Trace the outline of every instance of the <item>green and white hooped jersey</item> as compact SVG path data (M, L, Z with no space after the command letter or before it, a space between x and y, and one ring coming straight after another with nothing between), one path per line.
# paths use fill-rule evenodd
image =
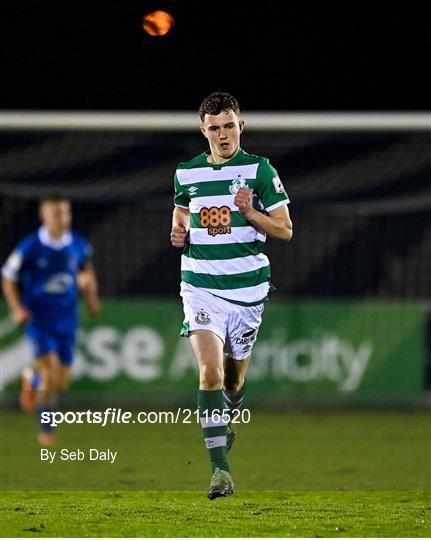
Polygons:
M179 164L175 174L175 192L174 205L190 210L190 234L182 255L181 268L181 277L184 282L232 302L244 305L256 305L266 300L270 286L270 263L264 252L266 235L260 232L242 216L233 201L236 193L241 186L253 189L253 206L265 213L289 203L289 199L275 169L270 164L267 158L246 153L241 149L238 154L224 164L212 164L207 161L208 154L204 153L187 162Z

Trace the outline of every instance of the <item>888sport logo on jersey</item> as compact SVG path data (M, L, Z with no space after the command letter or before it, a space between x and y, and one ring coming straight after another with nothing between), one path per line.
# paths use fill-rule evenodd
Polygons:
M218 207L214 206L210 208L204 207L200 210L200 224L202 228L207 228L208 234L212 236L215 236L219 234L231 234L231 209L227 206Z

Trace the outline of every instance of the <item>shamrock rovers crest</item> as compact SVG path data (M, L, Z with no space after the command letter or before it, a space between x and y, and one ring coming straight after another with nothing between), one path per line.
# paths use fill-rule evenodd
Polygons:
M236 195L236 194L240 188L247 188L249 187L246 182L247 181L241 177L243 176L239 174L236 179L231 182L233 183L229 186L229 190L232 195Z
M195 320L198 324L205 325L209 324L211 321L210 317L208 313L202 309L196 313Z

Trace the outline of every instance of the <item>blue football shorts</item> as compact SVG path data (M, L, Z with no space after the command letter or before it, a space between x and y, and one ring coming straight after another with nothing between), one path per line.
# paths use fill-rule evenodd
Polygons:
M33 354L36 359L48 353L56 353L62 365L68 366L72 365L76 339L75 333L67 334L63 334L45 330L38 327L33 323L31 323L26 326L26 334L31 342L33 350Z

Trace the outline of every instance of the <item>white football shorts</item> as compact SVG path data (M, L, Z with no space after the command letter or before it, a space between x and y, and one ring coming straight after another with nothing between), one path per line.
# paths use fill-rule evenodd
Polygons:
M251 354L262 319L264 308L264 303L254 306L244 306L233 303L218 297L204 290L182 282L180 295L182 296L185 317L181 333L183 337L188 337L190 332L197 330L207 330L211 331L221 338L224 344L224 353L236 360L243 360Z

